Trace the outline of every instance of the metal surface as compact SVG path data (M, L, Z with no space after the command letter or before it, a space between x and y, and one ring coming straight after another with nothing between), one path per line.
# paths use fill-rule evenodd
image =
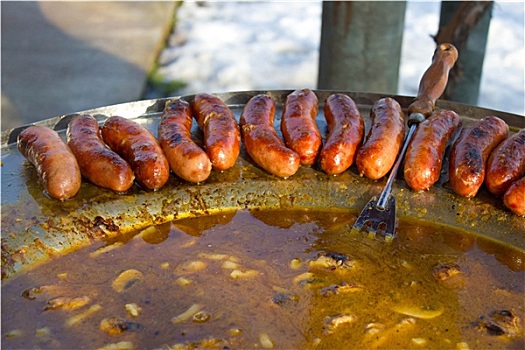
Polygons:
M356 211L364 207L369 198L378 194L387 180L372 181L359 176L355 165L339 176L328 176L316 167L301 167L295 175L287 179L281 179L267 173L255 165L243 149L235 167L221 173L215 171L204 183L197 185L190 184L171 175L168 184L157 192L144 191L135 186L127 194L119 195L84 182L78 194L71 200L60 202L44 195L35 170L20 154L16 148L16 137L25 126L2 133L1 199L2 277L6 278L26 267L42 262L51 256L67 252L89 244L94 240L104 239L152 224L190 216L217 212L223 210L270 208L322 208ZM511 214L500 201L483 189L471 200L454 195L447 185L447 174L443 173L438 183L428 191L418 193L411 191L400 177L392 190L397 200L397 214L401 220L407 217L435 222L470 231L525 249L525 219ZM156 134L161 112L167 99L158 99L128 103L80 112L92 114L102 122L112 114L134 119ZM506 121L513 131L525 127L525 118L516 115L438 100L437 108L453 109L462 116L464 126L487 115L497 115ZM257 93L268 92L277 102L276 126L277 131L283 103L290 90L233 92L216 95L227 103L238 119L246 102ZM365 133L370 126L369 114L372 104L385 95L366 93L345 92L357 103L365 121ZM65 138L65 129L73 114L42 121L38 124L54 128ZM319 114L317 120L322 134L326 136L326 124L323 112L324 101L333 91L315 91L320 101ZM413 101L413 97L392 96L405 108ZM194 124L194 135L197 140L202 140L202 134ZM192 96L183 97L191 102Z

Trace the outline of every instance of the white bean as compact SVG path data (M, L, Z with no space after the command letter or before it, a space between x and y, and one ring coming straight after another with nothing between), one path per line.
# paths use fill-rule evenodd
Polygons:
M172 318L172 323L177 324L177 323L181 323L188 320L193 317L193 316L203 308L203 306L199 304L194 304L184 312L181 314Z
M395 305L392 309L396 312L405 315L422 319L431 319L439 316L443 313L444 309L442 306L433 306L431 307L427 306L423 307L413 306L399 305Z
M175 273L178 274L191 274L202 270L206 268L207 267L207 263L199 260L191 260L193 261L188 261L184 262L176 267L175 269Z
M122 242L116 242L112 244L107 246L102 247L90 253L89 256L92 258L94 258L100 255L108 252L121 247L125 244Z
M134 349L134 345L132 342L128 341L123 341L116 343L108 344L98 349L99 350L132 350Z
M274 346L274 344L267 333L260 333L259 338L259 340L263 348L268 349L273 348Z
M237 269L239 268L239 264L238 263L227 260L222 263L221 267L225 269Z
M137 317L142 309L143 308L139 307L136 303L125 304L125 308L131 316Z
M66 320L65 325L68 327L72 326L80 322L86 318L87 318L96 312L102 309L102 307L100 304L97 304L93 305L88 309L81 313L71 317Z
M259 274L259 272L255 270L249 270L243 271L236 269L230 273L230 277L234 279L245 278L251 278Z
M144 277L140 271L133 269L128 269L120 274L112 283L112 287L116 292L120 293L130 288L137 283L142 281Z

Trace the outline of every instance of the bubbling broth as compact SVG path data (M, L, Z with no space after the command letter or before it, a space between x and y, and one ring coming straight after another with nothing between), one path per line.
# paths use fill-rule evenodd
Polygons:
M524 252L472 234L437 225L416 221L400 221L398 236L391 243L350 232L355 216L347 212L314 210L266 211L230 211L215 215L184 219L144 229L116 240L101 242L57 258L2 282L2 348L177 349L213 348L220 349L274 348L285 349L418 348L524 348Z

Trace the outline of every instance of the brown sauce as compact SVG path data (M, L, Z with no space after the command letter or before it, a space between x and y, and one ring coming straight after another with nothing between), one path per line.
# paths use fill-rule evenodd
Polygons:
M224 349L272 348L283 349L325 349L378 348L453 349L524 348L523 322L525 315L524 252L475 235L436 225L414 221L399 221L399 236L389 243L350 232L348 227L356 217L346 212L296 210L292 211L241 211L181 220L145 229L138 233L110 242L97 242L91 246L57 258L2 282L2 349L39 348L190 349L201 348Z

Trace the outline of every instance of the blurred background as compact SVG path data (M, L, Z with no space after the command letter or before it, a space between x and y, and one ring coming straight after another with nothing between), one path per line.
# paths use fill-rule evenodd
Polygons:
M415 96L421 76L430 63L438 39L459 40L460 56L468 60L459 64L446 99L521 115L525 114L524 69L525 46L524 39L525 3L504 1L486 2L447 2L445 10L440 1L352 2L324 3L320 1L276 2L209 2L205 1L163 2L17 2L1 1L1 40L2 130L61 115L103 106L143 99L208 92L252 90L312 88L335 89Z

